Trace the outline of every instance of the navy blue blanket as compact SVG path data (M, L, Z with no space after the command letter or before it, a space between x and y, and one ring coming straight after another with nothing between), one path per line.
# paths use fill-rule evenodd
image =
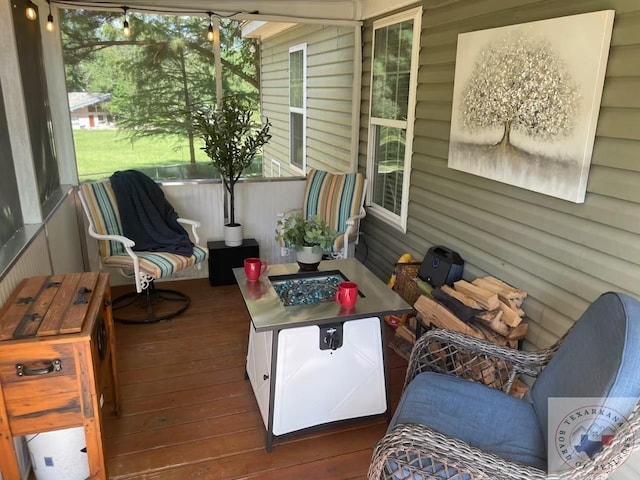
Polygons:
M123 235L135 242L134 251L157 251L168 252L188 257L193 254L193 246L186 231L177 221L178 216L172 206L165 198L161 188L150 178L141 172L133 170L115 172L110 178L111 183L117 202L123 230Z

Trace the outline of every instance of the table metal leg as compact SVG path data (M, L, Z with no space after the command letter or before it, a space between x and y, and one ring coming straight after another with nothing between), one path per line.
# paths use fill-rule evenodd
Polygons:
M275 392L276 394L275 386L277 370L277 360L278 342L280 330L274 330L272 340L271 360L270 381L270 385L269 402L266 443L266 450L269 454L272 450L273 436L274 411L275 399Z

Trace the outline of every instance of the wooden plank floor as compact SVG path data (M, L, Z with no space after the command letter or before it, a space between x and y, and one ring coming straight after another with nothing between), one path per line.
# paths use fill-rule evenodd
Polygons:
M174 288L189 294L192 300L191 307L181 316L166 322L146 325L116 325L117 356L122 398L122 416L105 418L106 450L110 478L171 480L204 479L365 479L373 447L386 431L386 418L377 417L324 428L276 441L273 452L265 453L265 430L249 381L244 379L249 325L249 317L237 286L210 287L207 278L162 284L162 288ZM387 359L390 407L393 412L399 399L407 362L388 348ZM385 326L385 334L389 339L393 331ZM114 297L123 292L122 288L114 288Z

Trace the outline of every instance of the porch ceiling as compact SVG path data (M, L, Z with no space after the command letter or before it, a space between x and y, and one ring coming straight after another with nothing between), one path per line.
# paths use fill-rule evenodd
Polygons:
M159 12L206 12L210 11L223 16L232 16L239 20L280 21L302 23L318 23L328 20L338 22L355 22L390 11L415 2L415 0L260 0L149 0L128 0L124 2L120 0L52 0L51 3L62 8L94 8L98 10L110 10L121 11L124 4L134 12L137 8Z

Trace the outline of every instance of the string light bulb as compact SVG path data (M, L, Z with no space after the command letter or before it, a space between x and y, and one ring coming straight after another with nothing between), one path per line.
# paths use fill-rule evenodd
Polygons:
M28 0L26 9L25 13L27 18L33 21L37 19L37 11L36 7L32 1Z
M127 12L129 8L130 7L123 6L122 8L124 13L123 28L123 33L125 37L129 37L131 33L127 16Z
M215 37L214 32L214 30L212 20L212 12L207 12L207 13L209 17L209 22L207 34L207 40L211 42L213 42Z
M46 0L49 8L49 12L47 17L46 30L52 33L55 29L53 17L51 9L51 5L50 0Z

